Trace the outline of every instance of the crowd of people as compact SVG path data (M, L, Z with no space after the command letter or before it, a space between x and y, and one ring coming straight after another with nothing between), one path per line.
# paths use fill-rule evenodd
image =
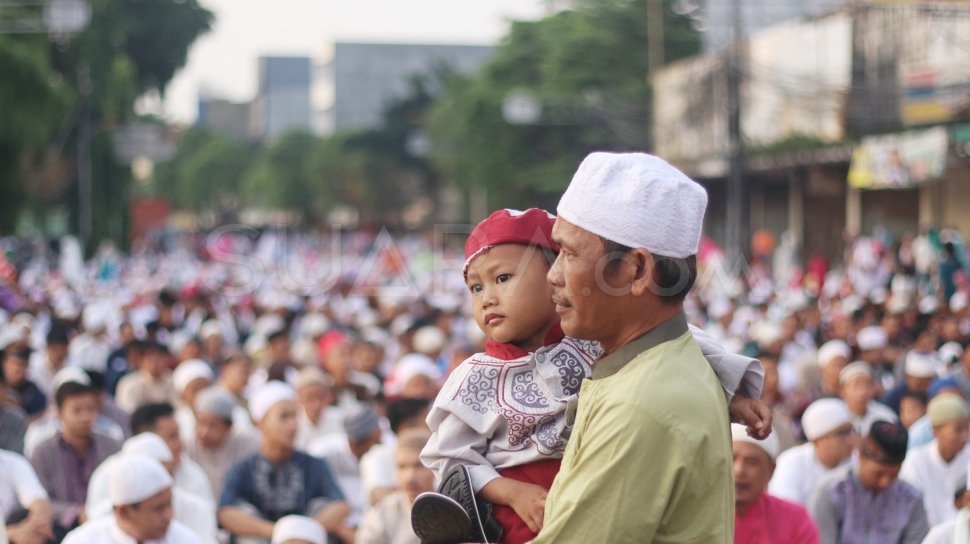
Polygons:
M531 537L570 533L568 517L543 517L544 490L497 486L525 445L540 448L527 462L553 460L545 490L558 470L570 424L552 417L515 431L468 387L471 365L540 357L550 341L541 315L529 349L476 320L476 274L487 277L480 251L502 246L480 244L462 254L464 239L358 231L329 236L229 229L206 237L188 236L157 244L136 244L126 256L105 247L86 262L70 238L54 246L23 239L0 240L7 257L0 264L0 526L13 544L111 542L417 543L411 506L458 464L473 467L463 477L480 499L523 519ZM967 494L970 422L970 280L961 237L952 230L893 239L885 234L850 241L839 267L816 257L800 260L784 240L777 248L757 238L749 268L724 270L725 255L709 241L700 244L698 281L684 302L684 311L705 354L727 396L702 401L745 424L723 430L733 443L734 542L970 542L970 502ZM760 441L731 397L760 399L772 410L772 434ZM450 443L442 437L462 409L481 414L482 427L464 443ZM596 346L572 345L585 363L570 391L561 392L562 414L601 354ZM664 508L651 486L602 481L603 489L586 486L586 494L623 486L644 507ZM558 244L536 242L533 223L524 240L510 242L556 254ZM663 416L704 419L707 412L684 406ZM496 355L496 341L524 348L487 361L474 354ZM763 369L763 385L744 381L755 358ZM632 450L645 478L654 476L649 457ZM641 419L619 414L618 426L637 427ZM543 284L551 261L539 265ZM616 509L616 504L598 499L599 508ZM559 506L575 498L556 494ZM731 462L711 456L707 464Z

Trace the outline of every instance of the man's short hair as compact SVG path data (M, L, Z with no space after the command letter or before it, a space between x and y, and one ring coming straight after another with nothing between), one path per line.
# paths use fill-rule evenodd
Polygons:
M48 347L52 345L68 345L70 340L68 332L64 327L53 326L46 336L46 344Z
M430 401L426 399L418 399L402 398L389 403L386 410L388 420L391 430L394 434L398 434L401 425L405 422L417 416L428 409L430 405Z
M130 420L130 424L133 436L144 432L149 432L153 430L159 419L167 417L174 417L174 409L171 403L165 402L159 403L150 403L139 406L132 414Z
M696 256L692 255L684 258L674 258L653 254L654 266L651 272L651 280L656 289L655 294L666 301L671 302L683 302L696 281L697 275L697 267ZM614 269L619 257L630 252L632 248L600 236L606 255L611 256L607 262L605 273Z
M89 385L82 384L72 381L68 381L61 385L57 390L55 394L55 403L58 408L62 408L64 404L68 399L84 395L96 395L97 391Z
M900 424L883 421L876 421L872 425L867 436L863 441L860 452L862 457L887 465L902 465L907 452L908 438L907 429Z

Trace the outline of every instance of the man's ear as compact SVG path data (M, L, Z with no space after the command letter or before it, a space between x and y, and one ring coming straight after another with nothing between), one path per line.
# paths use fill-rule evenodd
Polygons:
M653 274L654 260L652 254L644 248L634 248L627 253L627 258L629 258L633 269L633 277L631 283L631 294L635 296L642 296L650 292L653 288Z

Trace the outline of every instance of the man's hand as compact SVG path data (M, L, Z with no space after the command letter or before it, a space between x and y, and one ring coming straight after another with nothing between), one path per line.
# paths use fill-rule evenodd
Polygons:
M747 426L747 434L753 438L763 440L771 434L772 413L770 407L762 401L735 395L730 402L729 409L731 423L739 423Z
M350 513L350 507L344 502L333 502L325 506L315 515L315 519L321 524L328 533L337 533L339 528L343 527L347 518Z

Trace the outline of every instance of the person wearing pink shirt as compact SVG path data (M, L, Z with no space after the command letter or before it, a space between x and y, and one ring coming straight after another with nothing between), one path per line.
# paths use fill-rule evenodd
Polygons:
M735 483L735 544L771 544L783 542L787 544L819 544L818 529L803 506L778 498L767 493L767 485L773 473L780 443L775 433L762 441L751 438L742 425L732 424L733 464Z

